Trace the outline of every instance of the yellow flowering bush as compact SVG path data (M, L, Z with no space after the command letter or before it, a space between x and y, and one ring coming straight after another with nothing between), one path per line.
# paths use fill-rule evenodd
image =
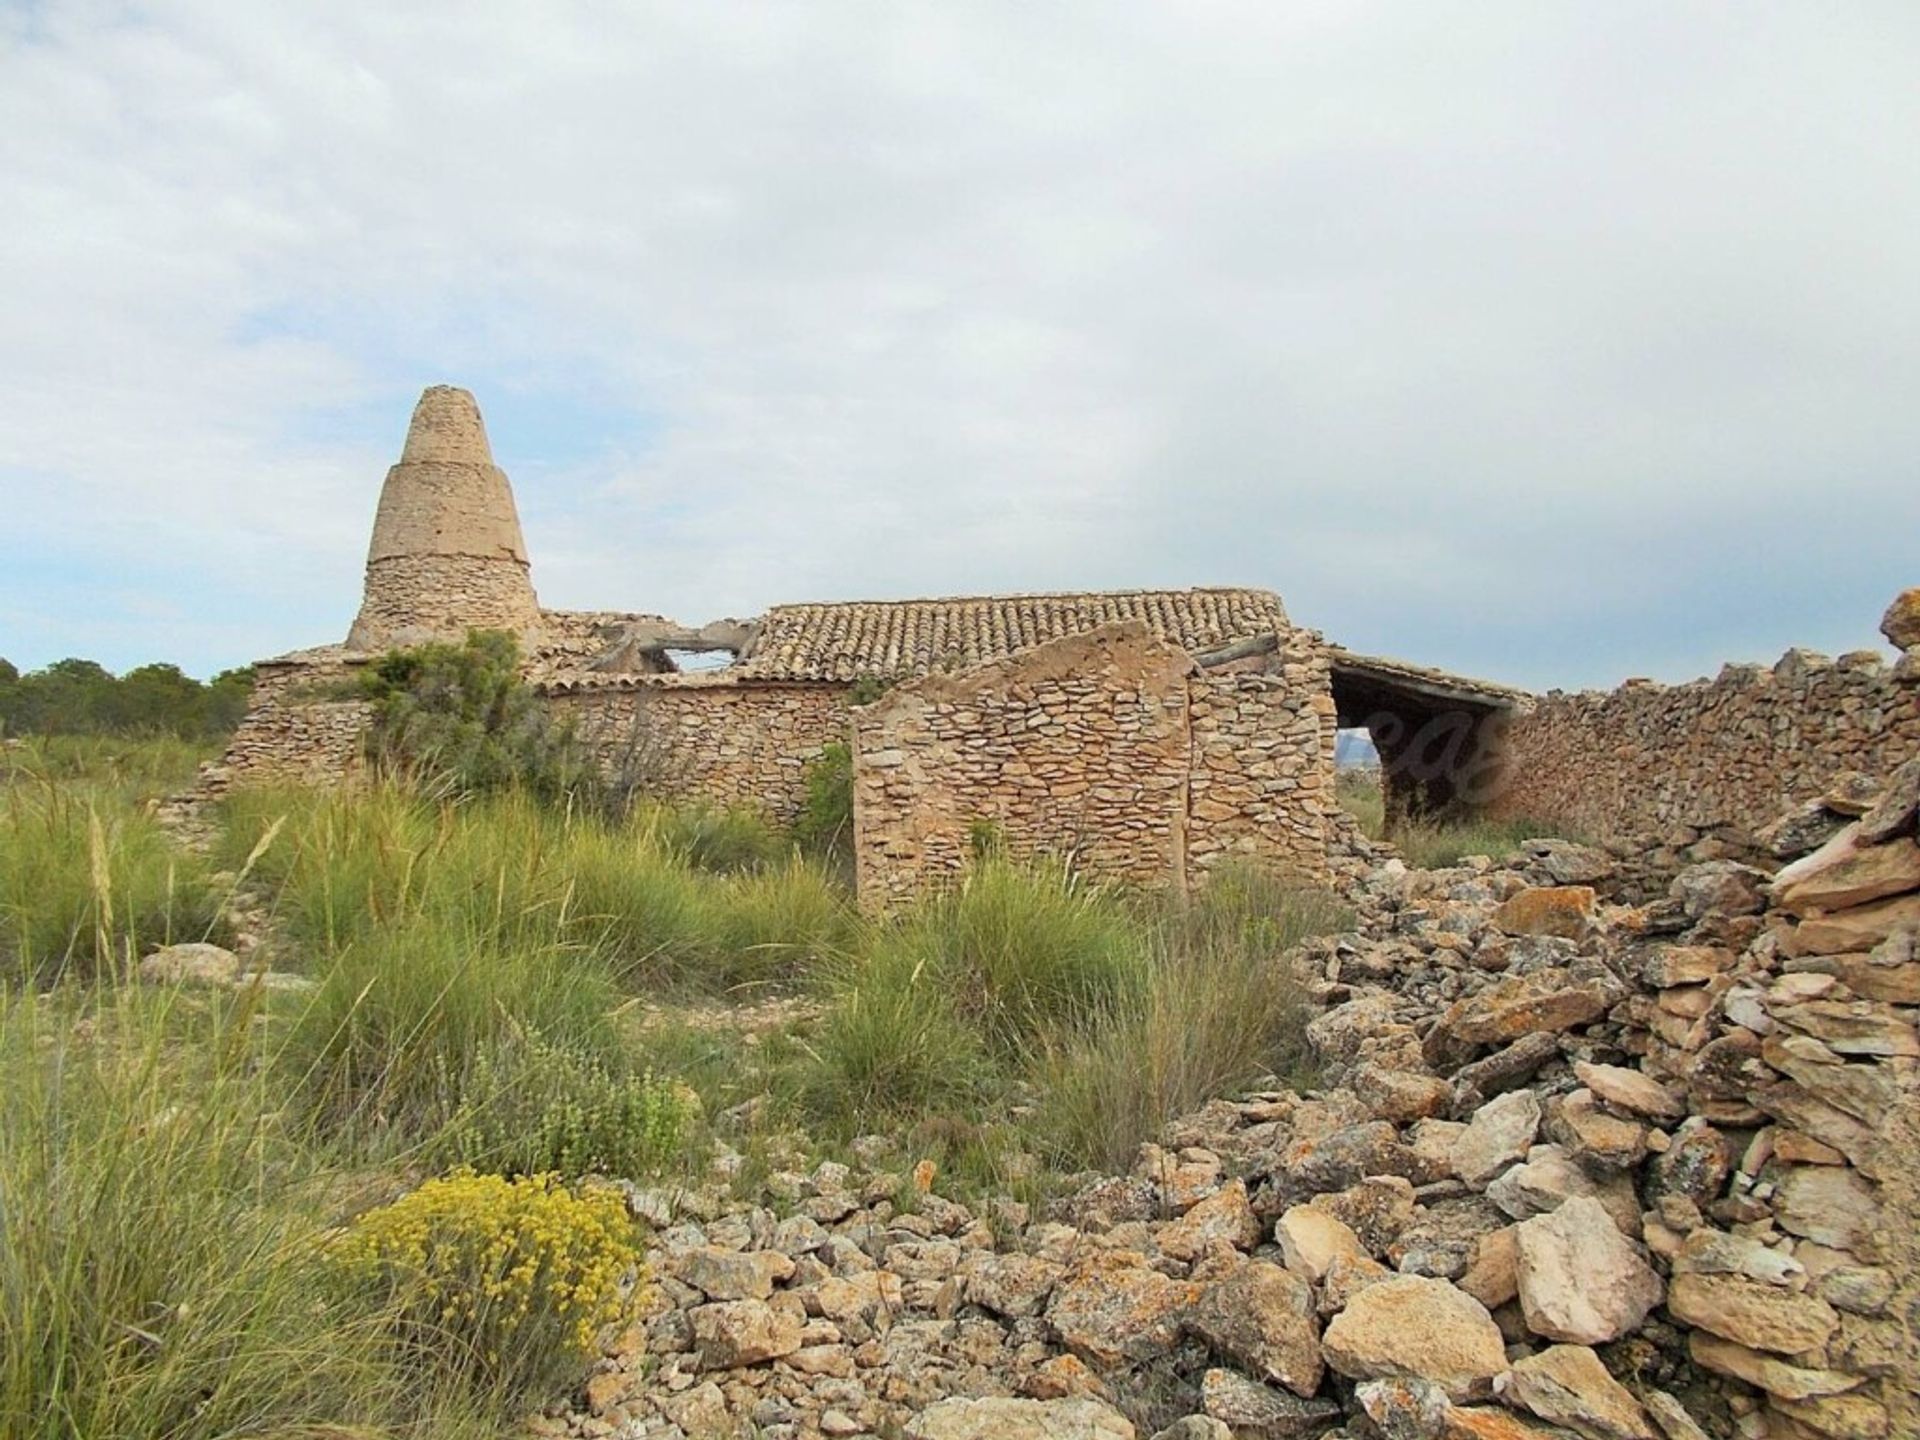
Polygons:
M462 1167L356 1219L335 1245L335 1258L351 1281L368 1287L389 1305L404 1343L437 1369L454 1368L468 1381L508 1402L548 1394L571 1382L601 1329L626 1315L640 1277L641 1250L621 1196L606 1190L575 1194L551 1174L506 1178Z

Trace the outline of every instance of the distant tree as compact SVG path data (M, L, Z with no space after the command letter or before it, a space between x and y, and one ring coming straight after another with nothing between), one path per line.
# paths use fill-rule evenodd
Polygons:
M231 732L244 712L251 683L251 670L226 671L204 685L168 662L139 666L118 679L95 661L69 657L22 676L13 664L0 660L0 728L11 734L172 735L188 739L217 739Z

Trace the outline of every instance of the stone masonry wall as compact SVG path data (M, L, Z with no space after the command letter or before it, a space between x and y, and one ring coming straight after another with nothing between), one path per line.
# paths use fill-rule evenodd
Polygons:
M1920 748L1920 672L1910 661L1890 668L1873 652L1859 652L1834 660L1794 650L1774 667L1729 666L1717 678L1673 686L1638 680L1610 693L1551 694L1507 727L1503 777L1487 809L1496 816L1529 816L1569 823L1597 837L1675 827L1756 829L1795 803L1819 795L1836 773L1850 769L1885 775Z
M361 741L372 710L365 701L324 699L327 689L349 679L350 668L336 661L324 660L291 664L268 662L259 667L249 706L219 762L206 775L206 788L214 792L242 785L341 783L359 770L362 758Z
M962 874L971 857L977 826L992 825L1014 855L1069 854L1078 870L1101 879L1157 883L1185 876L1185 796L1189 763L1187 675L1193 664L1185 653L1132 624L1107 627L1044 645L952 676L936 675L898 687L876 703L854 710L856 878L863 905L878 907Z
M834 684L695 684L629 685L555 693L548 700L561 715L573 718L610 768L629 754L667 793L720 805L754 808L782 823L792 821L805 801L805 768L831 742L848 740L847 686Z
M1334 798L1334 759L1337 721L1324 648L1311 632L1294 632L1275 664L1250 671L1199 670L1189 680L1191 738L1186 852L1190 866L1200 872L1234 856L1254 859L1314 880L1326 877L1330 839L1329 812L1339 809Z

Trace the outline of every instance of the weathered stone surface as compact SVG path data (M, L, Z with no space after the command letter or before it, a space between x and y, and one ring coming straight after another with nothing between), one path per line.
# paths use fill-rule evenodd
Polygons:
M769 1298L776 1282L785 1280L794 1274L794 1261L778 1251L736 1252L710 1247L702 1247L674 1254L668 1268L675 1278L704 1292L710 1300L722 1301Z
M1896 835L1912 832L1920 815L1920 755L1899 766L1893 773L1883 795L1860 820L1860 837L1864 844L1877 844L1890 840Z
M1004 1398L949 1398L934 1404L909 1421L904 1430L905 1440L1136 1440L1136 1428L1121 1413L1101 1401L1085 1398L1044 1401Z
M1870 951L1902 929L1920 926L1920 895L1908 895L1879 901L1845 911L1804 920L1792 933L1790 945L1794 955L1834 955Z
M233 986L241 977L243 961L231 951L211 943L189 942L167 946L143 958L138 964L139 979L150 983L222 987Z
M701 1306L690 1312L693 1335L703 1369L731 1369L759 1364L791 1353L800 1348L804 1323L789 1310L777 1310L760 1300L739 1300Z
M1142 1266L1123 1254L1096 1256L1070 1270L1056 1287L1043 1314L1063 1344L1091 1364L1104 1368L1153 1359L1173 1345L1187 1312L1202 1293L1201 1285L1178 1281Z
M1225 1369L1210 1369L1201 1379L1202 1404L1207 1415L1224 1423L1237 1440L1305 1440L1321 1434L1342 1417L1338 1403L1328 1400L1305 1399L1265 1386Z
M1570 1198L1581 1197L1597 1200L1624 1235L1638 1236L1641 1212L1632 1182L1622 1174L1597 1177L1573 1161L1560 1146L1536 1144L1525 1163L1509 1169L1486 1189L1486 1198L1508 1216L1519 1221L1556 1210Z
M1703 1227L1692 1230L1685 1236L1679 1253L1672 1258L1674 1275L1737 1275L1773 1286L1793 1287L1801 1283L1807 1272L1805 1267L1785 1249L1770 1247L1751 1237Z
M1287 1268L1315 1283L1321 1281L1336 1259L1363 1257L1366 1252L1355 1231L1325 1210L1309 1205L1290 1207L1275 1224L1275 1240L1281 1247Z
M1753 867L1729 861L1715 861L1688 867L1675 878L1670 891L1672 897L1680 902L1689 918L1699 920L1711 915L1733 917L1757 913L1763 906L1766 875Z
M1354 1091L1378 1118L1402 1124L1441 1114L1448 1107L1452 1092L1449 1083L1433 1075L1389 1069L1371 1063L1357 1068L1350 1082Z
M1637 1121L1622 1119L1599 1108L1591 1092L1582 1088L1563 1097L1548 1111L1547 1134L1564 1147L1572 1160L1590 1170L1600 1172L1624 1171L1635 1165L1647 1154L1647 1127Z
M1012 1319L1039 1315L1054 1287L1066 1272L1064 1267L1039 1257L1017 1253L985 1253L974 1258L967 1265L964 1279L965 1295L969 1301Z
M1864 1381L1864 1377L1817 1368L1797 1366L1772 1355L1759 1352L1701 1330L1694 1330L1688 1337L1689 1352L1695 1363L1708 1371L1737 1378L1777 1396L1797 1400L1841 1394L1859 1387Z
M1305 1280L1277 1266L1255 1260L1237 1267L1228 1277L1210 1286L1189 1312L1187 1323L1191 1331L1255 1378L1285 1387L1301 1397L1310 1397L1319 1389L1323 1368L1313 1294Z
M1517 1298L1518 1292L1517 1265L1518 1248L1516 1231L1512 1225L1483 1235L1477 1243L1468 1268L1457 1280L1457 1285L1491 1311Z
M1582 939L1591 927L1596 904L1596 892L1589 886L1532 887L1519 892L1500 906L1492 915L1492 923L1508 935L1545 935L1574 940Z
M1816 1296L1732 1274L1688 1273L1676 1274L1668 1288L1666 1306L1672 1317L1753 1349L1796 1355L1823 1346L1838 1326L1838 1316L1828 1304Z
M1849 1169L1825 1166L1804 1166L1791 1169L1779 1182L1772 1209L1782 1229L1834 1248L1860 1253L1869 1249L1882 1218L1871 1183Z
M1894 599L1883 616L1880 625L1881 632L1895 648L1904 650L1920 647L1920 587L1913 587L1904 591Z
M1841 1440L1894 1440L1891 1417L1885 1406L1866 1394L1854 1392L1835 1396L1798 1400L1777 1396L1770 1397L1769 1409L1777 1429L1780 1416L1800 1427L1800 1432Z
M1529 1330L1546 1338L1578 1344L1597 1344L1612 1340L1638 1327L1663 1297L1663 1285L1657 1275L1596 1199L1577 1197L1566 1201L1555 1212L1524 1221L1517 1228L1516 1271L1520 1302Z
M1604 1014L1612 1001L1607 989L1595 980L1578 980L1564 970L1547 969L1504 979L1480 993L1455 1002L1442 1019L1441 1026L1449 1035L1469 1044L1501 1044L1536 1031L1563 1031L1589 1022Z
M1483 1306L1446 1281L1409 1276L1379 1283L1359 1293L1329 1325L1321 1340L1327 1363L1348 1378L1406 1377L1429 1380L1443 1388L1451 1398L1462 1400L1489 1393L1493 1377L1507 1369L1500 1332Z
M1732 951L1721 947L1698 945L1660 945L1648 952L1642 963L1642 977L1649 985L1659 988L1707 983L1733 967L1736 957Z
M1583 1346L1557 1345L1518 1361L1500 1383L1501 1399L1590 1440L1657 1440L1647 1415L1633 1395L1615 1380L1592 1350Z
M1484 1187L1512 1165L1524 1158L1536 1137L1542 1114L1538 1099L1528 1090L1515 1090L1494 1098L1475 1112L1466 1129L1455 1142L1449 1157L1454 1174L1469 1186Z
M1840 910L1920 889L1920 844L1900 836L1875 845L1863 841L1858 823L1842 831L1819 850L1782 870L1774 879L1773 898L1776 907L1796 916Z
M1600 1102L1615 1110L1662 1120L1679 1119L1686 1111L1684 1096L1640 1071L1617 1066L1582 1062L1573 1065L1575 1076Z
M1252 1211L1244 1181L1236 1179L1201 1201L1159 1233L1158 1244L1162 1253L1177 1259L1192 1261L1219 1247L1248 1249L1258 1242L1261 1228Z
M1769 1003L1769 1013L1776 1022L1817 1038L1841 1055L1920 1057L1920 1035L1913 1024L1886 1006L1863 1000L1811 1000L1795 1004Z
M1309 1202L1311 1206L1332 1215L1352 1229L1368 1252L1377 1254L1387 1249L1412 1220L1416 1207L1414 1187L1405 1177L1397 1175L1369 1176L1341 1191L1319 1194Z

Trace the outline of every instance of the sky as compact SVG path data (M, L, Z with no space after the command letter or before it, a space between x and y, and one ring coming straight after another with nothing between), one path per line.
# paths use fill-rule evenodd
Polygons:
M474 390L517 496L543 604L661 612L693 624L786 601L1213 584L1276 588L1295 620L1347 645L1543 689L1689 677L1800 645L1833 653L1876 645L1879 613L1920 567L1920 6L1522 0L1383 4L987 0L681 4L0 0L0 653L25 668L77 653L117 668L167 658L196 674L344 636L355 609L374 503L420 389L444 381Z

